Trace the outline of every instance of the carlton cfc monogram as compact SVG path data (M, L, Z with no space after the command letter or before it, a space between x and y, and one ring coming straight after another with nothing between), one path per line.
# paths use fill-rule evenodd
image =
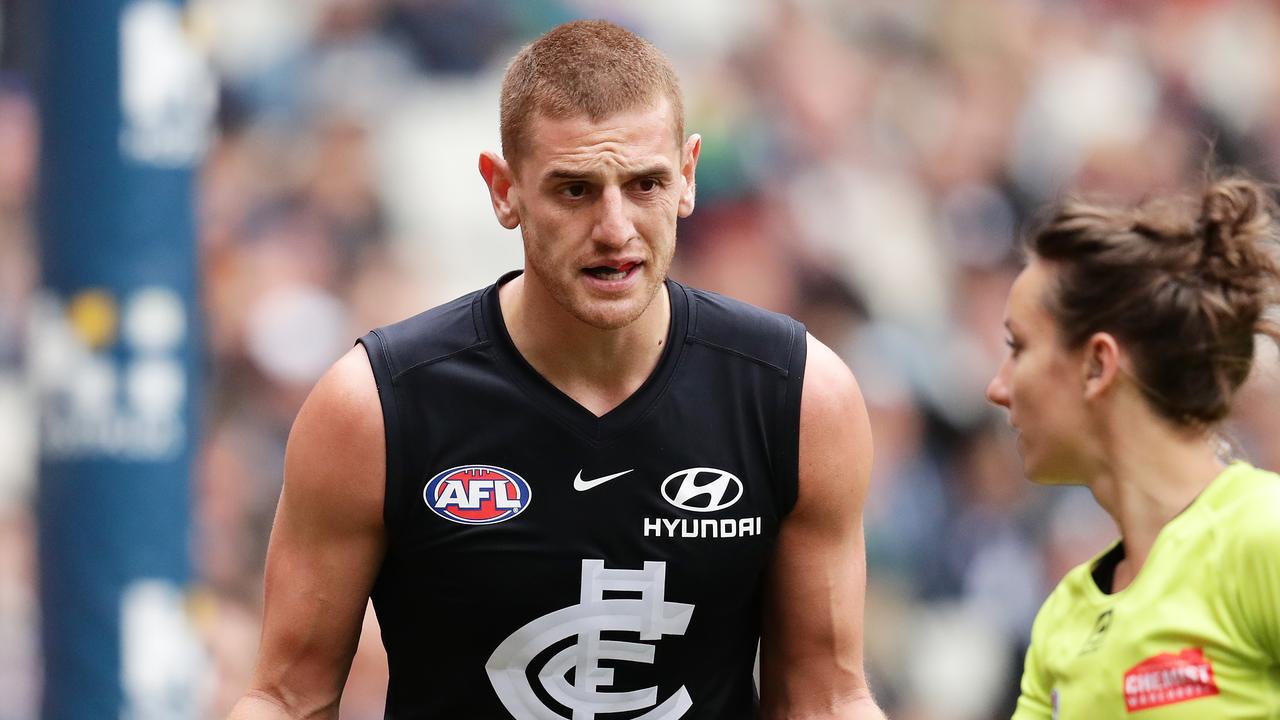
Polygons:
M528 678L529 665L539 654L566 638L575 637L577 642L561 650L536 671L539 683L550 697L573 712L569 720L594 720L597 714L631 712L652 708L634 720L677 720L692 706L692 699L684 686L660 703L656 686L633 691L601 692L600 688L614 684L614 669L599 666L602 660L654 664L656 648L653 644L601 639L601 632L624 631L638 633L641 641L658 641L665 635L684 635L694 611L694 605L665 601L666 562L645 562L642 570L606 569L603 560L582 560L580 603L539 617L515 631L495 649L484 667L500 701L513 716L522 720L567 720L540 700ZM630 597L603 597L607 594L625 594Z

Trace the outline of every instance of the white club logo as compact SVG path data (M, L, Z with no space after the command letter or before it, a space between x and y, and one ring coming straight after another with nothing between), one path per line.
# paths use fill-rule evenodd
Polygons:
M541 702L525 672L532 659L563 639L576 636L576 643L560 651L538 671L538 678L547 694L573 713L568 720L594 720L597 714L632 712L652 708L634 720L678 720L692 705L692 699L684 686L659 704L656 687L622 692L600 692L600 688L614 684L614 669L599 666L602 659L653 664L656 650L653 644L601 639L602 631L635 631L643 641L659 641L663 635L684 635L694 610L694 605L664 601L666 562L645 562L643 570L605 569L603 560L582 560L580 603L537 618L516 631L497 647L486 663L486 670L497 696L512 716L520 720L566 720L565 716ZM631 597L604 597L606 592L612 595L623 593Z
M169 461L182 452L189 434L184 420L189 407L188 388L191 382L183 359L188 335L188 304L177 290L163 286L146 286L129 291L123 298L109 288L80 288L65 298L51 290L41 294L32 305L32 379L41 401L42 454L59 460L105 456L147 462Z
M178 5L164 0L132 0L120 13L120 105L123 117L120 144L125 157L132 161L163 167L190 166L199 160L209 142L217 99L217 83L213 72L184 29L184 17Z
M728 508L734 504L743 496L743 483L733 474L723 470L705 467L699 467L679 471L666 478L661 487L662 494L669 503L684 510L706 513ZM714 476L700 482L699 476Z

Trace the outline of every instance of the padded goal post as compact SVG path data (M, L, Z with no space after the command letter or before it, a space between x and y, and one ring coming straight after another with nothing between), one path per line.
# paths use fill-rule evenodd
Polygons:
M194 216L195 171L209 143L217 87L206 64L187 38L181 0L36 0L41 49L35 76L42 137L37 222L43 285L34 304L28 351L31 379L39 399L40 452L37 511L44 690L41 717L45 720L198 720L209 674L190 617L187 598L193 578L191 547L192 463L198 435L200 332Z

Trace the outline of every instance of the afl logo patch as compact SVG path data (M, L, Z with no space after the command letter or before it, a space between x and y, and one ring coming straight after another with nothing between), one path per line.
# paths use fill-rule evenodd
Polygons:
M426 505L439 516L456 523L474 525L496 524L511 519L528 507L531 499L531 488L525 480L512 471L493 466L481 465L467 465L452 468L436 474L424 487L423 496Z

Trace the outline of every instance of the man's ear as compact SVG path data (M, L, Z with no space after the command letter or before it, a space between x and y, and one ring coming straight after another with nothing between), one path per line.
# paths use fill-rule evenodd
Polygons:
M1120 371L1121 358L1118 343L1110 333L1096 332L1085 343L1081 370L1083 377L1084 394L1086 399L1095 399L1106 393L1115 383Z
M507 229L515 229L519 224L519 215L514 201L513 178L510 168L505 159L495 153L486 151L480 154L478 168L488 188L495 214L500 224Z
M686 141L682 149L682 161L680 171L685 183L680 199L678 209L679 217L687 217L694 211L696 192L695 178L697 162L699 157L701 141L700 135L692 134Z

